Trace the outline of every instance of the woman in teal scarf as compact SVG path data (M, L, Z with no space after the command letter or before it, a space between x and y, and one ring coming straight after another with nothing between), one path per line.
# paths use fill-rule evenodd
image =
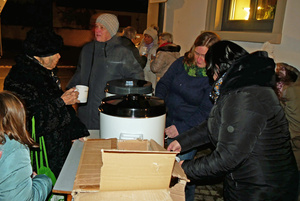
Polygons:
M220 40L219 36L212 32L204 32L198 36L190 50L183 56L174 61L162 78L158 81L154 96L164 99L167 107L167 113L165 134L168 139L167 144L171 143L175 137L206 120L213 105L209 96L212 88L209 82L209 80L206 74L206 68L205 55L211 45ZM194 197L195 185L188 184L186 188L186 201L193 201ZM192 150L178 155L181 160L186 160L193 159L197 151L196 148Z

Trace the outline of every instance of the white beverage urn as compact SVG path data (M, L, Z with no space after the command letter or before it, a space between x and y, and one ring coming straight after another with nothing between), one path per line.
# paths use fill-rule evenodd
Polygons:
M101 103L99 107L100 115L100 128L101 138L108 139L106 138L130 139L152 139L162 146L164 146L164 133L166 118L166 108L164 100L154 96L150 96L137 94L129 94L122 96L112 96L104 98Z

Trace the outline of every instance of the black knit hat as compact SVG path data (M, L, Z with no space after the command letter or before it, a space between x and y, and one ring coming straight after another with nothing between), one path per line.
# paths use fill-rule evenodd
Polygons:
M44 57L50 56L60 52L61 49L63 45L63 41L62 37L56 34L53 30L53 29L46 27L42 27L38 28L34 28L28 32L25 40L23 44L23 49L25 54L29 56L33 56Z

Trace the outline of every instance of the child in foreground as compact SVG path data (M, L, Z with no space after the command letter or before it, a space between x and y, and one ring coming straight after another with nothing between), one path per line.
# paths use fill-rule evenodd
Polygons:
M40 201L45 200L52 189L52 182L50 178L45 175L37 175L32 170L29 147L39 147L30 136L26 129L26 118L24 106L18 97L12 93L7 91L0 92L0 171L0 200L4 200L17 201L21 200Z

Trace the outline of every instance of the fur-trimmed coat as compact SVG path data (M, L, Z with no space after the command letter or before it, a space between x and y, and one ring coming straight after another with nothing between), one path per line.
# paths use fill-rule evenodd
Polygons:
M180 57L180 51L181 47L178 45L172 44L168 44L168 45L160 47L157 50L156 56L155 58L151 60L150 67L152 72L156 74L157 82L162 77L174 61Z
M82 122L77 117L74 108L70 105L66 106L61 98L60 98L63 93L56 82L57 80L54 71L49 70L40 65L35 59L30 58L25 55L21 55L16 60L16 65L14 65L5 79L4 84L4 90L15 92L24 102L25 104L27 115L27 127L30 132L31 130L31 120L34 115L35 119L35 128L37 137L44 136L48 158L49 166L56 176L58 176L67 156L72 145L72 140L80 138L89 135L88 131Z
M183 162L182 167L189 178L193 180L207 181L214 178L225 177L224 184L224 200L237 201L277 200L286 201L297 200L298 190L298 172L294 155L293 154L290 142L290 136L287 119L276 95L272 88L275 80L274 73L275 62L260 51L245 57L236 62L227 72L220 88L220 95L212 109L207 122L205 122L180 135L176 138L182 147L182 151L209 143L213 144L215 147L211 154L194 160Z

